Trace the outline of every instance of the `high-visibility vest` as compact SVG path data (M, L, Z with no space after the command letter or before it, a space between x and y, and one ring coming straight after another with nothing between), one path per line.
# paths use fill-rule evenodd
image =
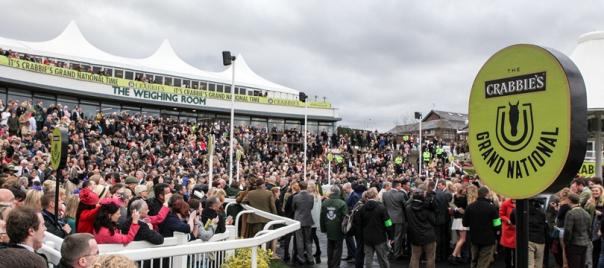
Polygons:
M426 162L430 161L431 155L431 153L427 151L426 150L423 154L423 158L425 162Z
M395 159L395 164L399 165L403 163L403 160L401 156L397 156Z

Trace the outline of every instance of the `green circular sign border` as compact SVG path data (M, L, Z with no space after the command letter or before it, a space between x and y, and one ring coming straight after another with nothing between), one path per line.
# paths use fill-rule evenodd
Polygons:
M585 84L581 74L578 68L570 58L557 50L530 44L517 44L503 48L492 55L482 66L472 84L472 90L477 82L478 76L493 59L496 55L504 50L527 46L530 47L540 49L550 54L558 63L561 70L566 76L569 93L570 121L566 124L570 127L566 161L560 169L556 178L550 178L551 183L542 189L537 193L529 194L509 195L505 196L517 199L531 198L541 193L553 193L568 185L578 172L583 162L586 151L588 134L587 127L587 100ZM468 119L469 125L468 134L473 135L470 109L472 101L472 94L470 94L468 110ZM469 146L472 147L471 139L468 139ZM488 181L480 180L488 186ZM480 170L476 169L477 174L480 176ZM492 188L496 193L497 189Z

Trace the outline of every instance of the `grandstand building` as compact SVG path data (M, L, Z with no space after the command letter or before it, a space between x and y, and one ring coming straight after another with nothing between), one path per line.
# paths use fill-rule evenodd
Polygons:
M31 100L34 104L41 100L45 105L56 104L66 105L71 109L79 105L85 117L95 116L98 111L108 114L115 112L141 113L148 115L183 119L189 121L230 119L232 66L221 72L210 72L197 69L180 59L167 40L149 57L140 59L128 58L112 55L97 48L86 40L75 23L71 22L63 32L52 40L41 42L31 42L9 39L0 37L0 97L5 103L9 100ZM238 55L235 63L235 124L267 128L282 131L288 129L301 129L304 123L305 105L308 105L308 130L315 133L324 131L333 132L336 122L340 120L337 110L327 101L308 100L307 104L299 100L300 91L266 80L252 71L242 56Z
M465 141L467 138L467 114L452 112L432 110L422 119L422 137L429 139L433 139L435 138L447 142ZM387 132L399 136L407 135L412 136L417 136L419 129L419 123L412 123L410 124L398 125Z

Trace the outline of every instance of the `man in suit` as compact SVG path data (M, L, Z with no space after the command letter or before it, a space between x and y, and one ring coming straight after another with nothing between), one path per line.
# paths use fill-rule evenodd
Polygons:
M301 264L315 264L312 260L312 246L311 227L314 223L311 213L314 203L314 198L307 190L307 183L302 180L299 184L301 191L295 196L294 196L292 205L294 210L294 219L301 222L300 223L301 228L296 231L296 239L297 255L294 260L294 263Z
M256 179L252 186L253 187L247 194L242 202L251 206L257 209L271 213L277 215L277 210L275 204L275 198L271 191L266 190L264 187L264 180L260 178ZM248 225L248 237L253 237L258 232L263 229L264 226L269 220L254 214L249 214L247 221Z
M450 253L449 240L450 242L450 218L448 213L449 205L452 199L452 195L447 189L446 180L440 180L437 184L436 194L435 198L436 202L436 220L437 248L436 257L437 261L440 260L446 260Z
M8 247L0 250L0 267L19 267L46 268L47 264L44 258L34 251L42 247L44 236L46 229L42 214L30 208L21 207L15 208L10 211L6 225L6 230L10 240Z
M383 193L382 199L383 203L394 226L394 236L392 257L397 258L401 256L403 252L403 244L406 234L406 220L404 208L405 207L406 197L405 193L402 190L402 185L400 181L393 181L391 190Z

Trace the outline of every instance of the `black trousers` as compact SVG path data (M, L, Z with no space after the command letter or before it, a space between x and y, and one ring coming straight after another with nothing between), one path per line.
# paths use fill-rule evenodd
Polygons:
M314 255L315 257L319 257L321 256L321 252L320 243L319 239L317 235L317 229L316 227L312 227L311 229L311 233L312 239L315 245L315 251Z
M566 252L568 263L568 267L571 268L584 268L586 263L586 254L587 248L586 246L568 245L566 248Z
M343 240L329 240L328 238L327 243L327 248L328 268L339 268L340 266L343 249Z
M450 241L451 239L451 233L450 225L447 223L444 224L436 226L437 238L437 243L436 258L440 260L447 260L447 259L451 253Z
M358 236L355 235L355 241L357 246L356 250L355 259L355 267L358 268L363 268L365 255L363 250L364 246L363 240Z
M511 268L515 267L515 249L513 248L503 247L504 251L504 257L505 267L507 268Z

